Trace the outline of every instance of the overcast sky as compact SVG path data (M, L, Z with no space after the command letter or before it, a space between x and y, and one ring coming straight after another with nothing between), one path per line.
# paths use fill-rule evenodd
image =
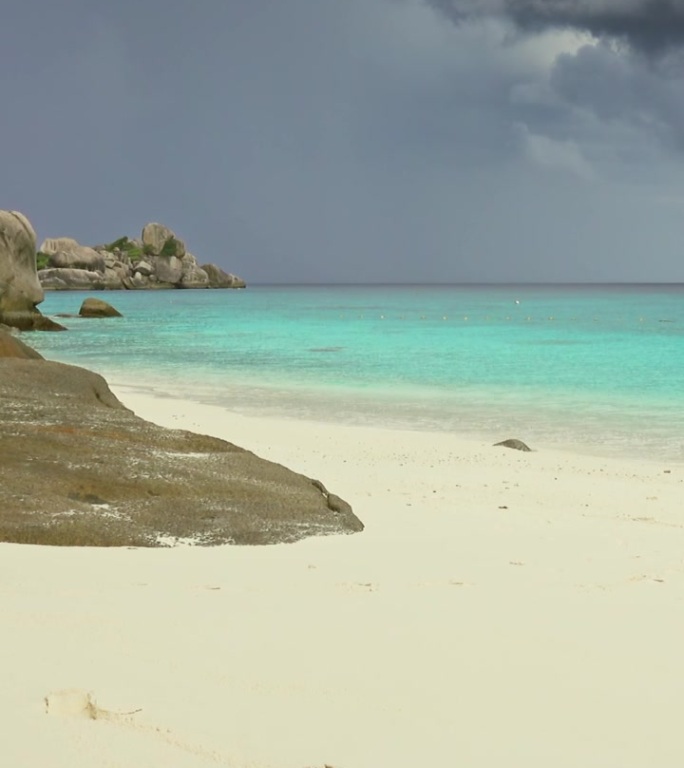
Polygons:
M213 261L251 282L684 281L684 0L58 0L22 0L3 9L0 54L1 207L22 210L32 221L40 237L68 235L90 245L137 233L148 220L170 225L201 261Z

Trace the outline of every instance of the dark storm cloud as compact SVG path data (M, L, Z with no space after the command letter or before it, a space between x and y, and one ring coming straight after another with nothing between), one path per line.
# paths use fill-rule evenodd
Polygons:
M484 15L498 15L506 17L522 30L534 32L549 29L572 29L582 32L587 32L599 38L608 37L626 41L635 49L654 56L684 44L684 0L428 0L429 4L445 13L457 22Z
M684 98L681 87L681 80L678 75L659 65L645 67L634 57L620 55L606 45L583 46L574 55L564 54L558 57L551 73L550 83L556 94L568 103L590 110L602 121L623 121L632 123L665 143L672 143L679 149L684 149Z
M646 141L653 140L679 149L684 149L684 95L681 88L681 66L684 55L684 0L425 0L434 8L445 14L460 26L477 19L494 18L505 20L522 33L532 35L543 32L571 30L592 35L597 40L572 52L560 53L551 68L549 84L559 104L588 111L605 124L625 124L642 133ZM558 110L556 116L560 122L549 130L561 132L570 125L567 110ZM614 41L628 44L615 46Z

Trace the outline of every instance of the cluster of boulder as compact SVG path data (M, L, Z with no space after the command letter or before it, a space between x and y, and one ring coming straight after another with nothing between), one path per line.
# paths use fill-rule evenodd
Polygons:
M112 243L91 247L82 245L70 237L45 238L37 254L38 277L42 287L47 290L100 290L178 288L244 288L246 283L242 279L212 264L199 265L195 256L188 252L184 243L167 227L158 223L148 223L143 229L140 239L122 237Z
M81 245L71 238L47 238L37 253L35 232L28 219L20 212L0 210L0 324L24 330L64 330L63 326L42 315L37 308L44 298L44 290L81 290L191 288L245 288L244 281L212 264L199 266L195 257L186 251L185 244L169 229L161 224L151 223L145 226L140 239L121 238L110 244L93 248Z

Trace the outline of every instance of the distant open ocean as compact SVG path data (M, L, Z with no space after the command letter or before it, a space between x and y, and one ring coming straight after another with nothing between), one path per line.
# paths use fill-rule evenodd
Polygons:
M513 286L251 286L245 290L187 290L89 293L71 292L48 293L41 309L46 314L77 311L85 295L99 296L119 308L125 318L98 320L65 319L69 333L33 334L28 342L51 359L81 365L103 374L110 382L218 405L243 413L460 433L495 441L516 436L536 448L565 447L601 455L627 455L684 462L684 285Z

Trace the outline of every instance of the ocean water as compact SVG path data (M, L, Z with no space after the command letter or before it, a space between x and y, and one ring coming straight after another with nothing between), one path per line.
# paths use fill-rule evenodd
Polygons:
M620 454L684 462L684 285L604 285L594 286L254 286L242 291L115 292L99 295L124 313L124 319L63 319L70 332L32 335L29 341L49 358L85 366L104 374L110 382L224 406L238 412L452 432L498 440L516 436L534 447L564 447L604 455ZM48 293L41 309L47 315L77 310L86 294L78 292Z

